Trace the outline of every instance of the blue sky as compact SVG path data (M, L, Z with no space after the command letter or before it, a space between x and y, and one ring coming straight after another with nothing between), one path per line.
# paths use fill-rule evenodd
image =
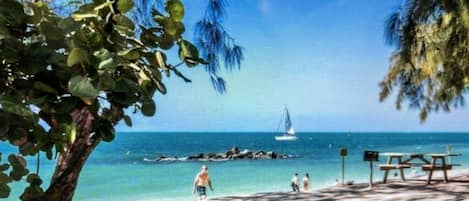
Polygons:
M225 25L228 30L245 49L245 59L242 65L242 70L222 74L228 83L228 94L219 96L212 88L209 79L202 66L193 69L181 68L193 82L188 84L174 76L164 81L168 89L168 94L155 96L157 107L157 114L151 118L133 114L134 126L130 128L122 124L118 125L118 131L275 131L285 103L290 110L294 127L299 131L462 131L469 129L469 124L463 120L467 117L465 108L449 113L432 114L425 124L420 124L417 111L405 109L396 111L394 104L395 100L391 98L384 103L378 101L379 88L378 83L384 76L388 68L388 57L392 49L385 45L383 37L384 20L403 1L342 0L227 0L229 4ZM201 18L206 4L206 0L186 0L186 37L191 39L194 23ZM169 58L175 62L177 58Z

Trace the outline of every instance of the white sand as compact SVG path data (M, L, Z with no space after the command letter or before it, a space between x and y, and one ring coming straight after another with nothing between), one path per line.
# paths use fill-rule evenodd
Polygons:
M307 201L345 200L349 201L373 201L378 200L389 201L412 200L427 201L446 200L450 201L463 200L469 200L469 169L465 170L453 170L448 172L450 183L443 183L441 172L435 172L433 178L437 181L433 181L431 185L426 185L426 176L422 176L409 179L405 182L398 180L388 180L388 184L376 183L370 191L367 184L356 184L352 186L340 187L330 187L318 190L311 193L278 192L262 193L246 196L236 196L217 198L210 200L227 201L246 201L250 200L263 201L288 201L292 200Z

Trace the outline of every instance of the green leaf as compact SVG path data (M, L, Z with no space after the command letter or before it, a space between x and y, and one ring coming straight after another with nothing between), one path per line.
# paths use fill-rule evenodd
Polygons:
M46 69L48 65L47 59L51 56L49 54L49 50L47 47L41 46L38 44L32 44L25 49L22 56L21 65L21 71L28 74L35 74L42 71L46 70Z
M62 30L56 25L52 24L53 23L46 21L44 21L40 23L39 28L40 32L45 35L46 39L49 40L63 40L64 38L64 34Z
M78 102L78 99L74 97L64 97L59 100L61 101L57 103L54 107L57 114L68 114L74 109Z
M17 26L23 22L27 16L28 15L25 15L23 6L20 2L16 1L8 0L10 1L0 1L1 3L0 16L0 24L9 24L12 26Z
M115 87L113 91L117 92L128 93L133 93L138 92L139 89L138 84L133 81L129 79L124 78L120 78L122 79L117 80Z
M5 39L10 38L10 33L8 32L10 32L8 28L3 25L0 25L0 40L1 40Z
M96 14L92 13L83 13L85 14L74 13L76 14L72 14L72 18L76 21L81 21L87 18L95 18L100 17Z
M125 26L117 25L114 26L115 28L120 34L128 36L132 36L134 35L134 31L131 29Z
M137 49L139 48L129 48L131 49L122 50L118 52L118 56L120 56L126 59L131 60L136 60L140 58L141 57Z
M112 17L112 18L116 24L117 25L121 26L126 27L131 30L134 30L135 26L132 20L126 16L119 14L117 14Z
M31 185L29 186L28 186L20 197L21 200L24 201L40 200L40 199L44 194L44 192L42 188L38 185Z
M97 129L97 134L101 137L103 141L107 142L111 142L115 137L115 130L113 126L112 127L112 123L106 120L103 120L99 122L99 125Z
M115 88L116 84L116 82L112 76L107 74L103 74L103 76L101 76L99 82L99 86L100 90L105 90L103 91L109 90L113 90Z
M125 123L128 127L132 127L132 122L131 118L127 115L126 114L123 118Z
M182 3L178 0L168 0L166 3L165 10L169 13L171 17L174 21L178 22L182 21L182 20L184 16L184 7Z
M80 48L73 48L69 55L67 59L67 64L68 66L72 66L78 64L79 64L82 62L86 62L87 60L87 52L84 50Z
M159 91L163 94L166 94L167 91L165 86L162 82L158 81L157 83L156 81L156 85L158 90Z
M8 198L11 190L9 186L5 184L0 183L0 198Z
M31 156L36 154L38 150L38 149L33 143L25 141L27 142L23 143L19 146L19 150L21 154L25 156L30 155L31 155ZM27 138L26 139L27 141Z
M154 116L154 115L156 111L156 105L153 100L149 99L151 100L147 100L142 103L141 111L143 115L148 116Z
M111 53L105 48L101 48L100 50L93 52L93 55L101 60L105 60L112 57Z
M32 117L33 115L32 111L24 105L15 103L15 102L8 100L3 97L3 98L0 99L0 104L2 105L2 109L7 112L15 114L20 116L27 117Z
M117 6L118 10L122 13L125 13L131 10L134 4L133 5L133 0L118 0L117 2Z
M75 124L71 124L68 129L69 137L68 139L69 143L74 143L74 142L76 138L77 132Z
M94 99L99 95L99 91L93 86L89 78L81 76L76 76L72 78L71 78L68 83L68 88L69 90L72 95L85 98Z
M173 36L177 38L177 36L182 35L180 34L184 33L185 29L184 25L180 22L173 21L172 19L167 19L169 20L166 20L163 26L164 26L164 31L171 36Z
M39 81L35 81L33 85L33 88L38 90L44 92L56 95L58 94L58 92L55 88L51 87L51 86Z
M9 168L9 165L8 164L4 164L0 166L0 184L4 184L12 182L12 180L7 174L3 173L1 173Z
M10 143L16 145L16 146L20 146L26 143L27 141L28 132L23 128L17 128L13 131L15 132L10 133L9 139Z
M42 184L42 180L39 175L32 173L33 174L29 174L26 179L26 181L32 185L40 185Z
M7 133L10 127L10 122L7 117L6 117L2 115L1 117L0 115L0 139L1 141L1 136L5 136ZM0 154L0 158L1 160L1 156Z
M99 69L108 69L116 67L118 63L111 57L111 58L106 59L101 61L98 66Z
M17 181L21 180L21 178L29 173L29 172L26 168L26 161L22 156L18 155L11 154L8 156L8 160L12 166L13 167L11 172L9 176L15 181Z
M11 154L8 156L8 160L13 167L13 168L17 169L15 168L26 168L26 161L22 156L18 155Z
M159 51L156 51L155 54L156 61L158 65L161 69L165 71L169 71L169 69L167 67L166 60L166 56L163 52Z
M94 11L98 11L107 7L112 7L113 2L111 1L106 1L106 2L99 5L94 8Z
M1 165L0 166L0 172L7 170L10 166L10 165L6 163ZM0 178L0 183L2 183L2 181Z
M197 65L199 60L199 54L197 49L196 46L189 42L185 40L182 40L179 45L180 46L179 51L179 58L184 61L188 67L192 67Z

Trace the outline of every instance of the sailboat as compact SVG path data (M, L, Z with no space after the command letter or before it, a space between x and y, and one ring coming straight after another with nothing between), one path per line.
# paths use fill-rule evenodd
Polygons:
M295 135L295 131L292 125L290 117L289 112L286 106L285 107L285 113L284 111L285 117L285 127L284 134L281 136L275 136L275 140L280 141L292 141L297 140L297 136ZM280 128L280 125L281 121L280 121L279 126ZM283 118L283 115L282 116Z

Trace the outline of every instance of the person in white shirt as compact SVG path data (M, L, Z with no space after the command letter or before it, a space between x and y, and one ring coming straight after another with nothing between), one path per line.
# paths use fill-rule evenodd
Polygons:
M299 188L298 182L299 183L298 175L299 174L295 173L291 180L291 186L294 192L298 192L300 191Z
M303 191L306 192L310 192L310 180L309 175L307 172L305 176L303 179Z

